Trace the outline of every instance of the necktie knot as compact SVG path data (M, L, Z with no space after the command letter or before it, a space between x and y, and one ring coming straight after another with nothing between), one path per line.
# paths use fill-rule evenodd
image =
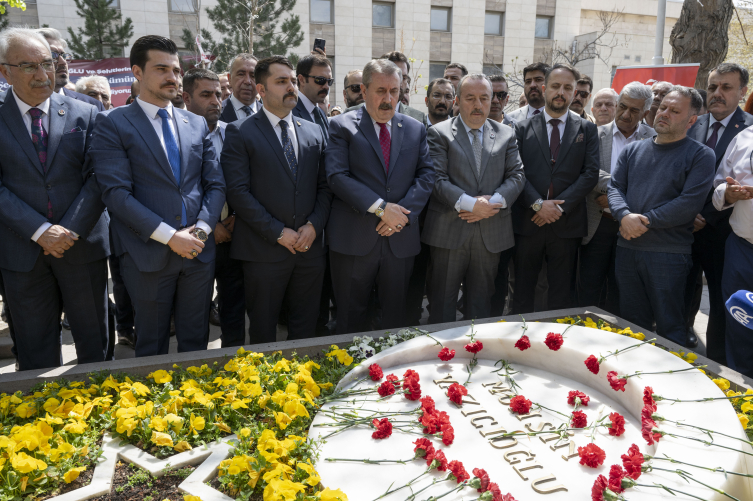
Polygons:
M550 119L549 122L553 127L557 127L561 122L561 120L557 119Z
M285 134L287 131L287 124L286 120L282 119L281 119L278 124L282 132L283 130Z
M721 122L715 122L712 126L714 132L719 132L717 131L721 128L722 124Z
M241 109L247 116L251 116L252 115L252 111L250 107L246 105L247 106L243 106Z
M537 109L533 112L533 116L537 115L541 113L541 110Z
M30 108L28 112L32 119L35 120L41 119L42 114L43 114L42 110L41 110L37 108Z
M157 115L161 117L163 119L169 119L170 117L166 109L162 109L162 108L158 110Z
M717 121L711 125L712 130L712 134L707 138L706 145L715 151L718 141L719 137L718 131L722 126L721 122Z

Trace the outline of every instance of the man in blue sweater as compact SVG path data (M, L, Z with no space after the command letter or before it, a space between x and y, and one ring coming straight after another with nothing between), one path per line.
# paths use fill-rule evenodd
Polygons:
M715 171L715 156L710 148L687 137L687 131L696 121L704 102L698 92L690 88L675 86L661 102L654 125L657 134L655 138L632 143L623 150L613 171L608 196L610 209L620 223L616 265L616 276L620 297L620 310L624 318L650 331L655 321L658 334L684 346L688 343L685 327L683 293L688 273L692 265L693 221L700 210L711 187Z

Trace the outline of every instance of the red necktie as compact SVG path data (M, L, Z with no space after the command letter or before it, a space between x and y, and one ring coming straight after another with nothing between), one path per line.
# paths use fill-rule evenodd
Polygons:
M556 162L560 148L560 134L558 126L561 123L559 119L552 119L548 121L552 126L552 130L549 143L550 143L551 165L553 169ZM554 198L553 187L553 183L550 182L549 192L547 198L550 200Z
M379 140L383 155L385 163L386 172L389 172L390 157L391 139L390 134L385 123L378 123L380 129Z
M47 157L48 135L43 126L42 121L43 112L37 108L31 108L28 112L32 119L31 134L32 132L32 141L40 162L43 167L45 174L47 173L47 167L46 163ZM48 195L48 205L47 218L51 220L53 215L52 212L52 205Z

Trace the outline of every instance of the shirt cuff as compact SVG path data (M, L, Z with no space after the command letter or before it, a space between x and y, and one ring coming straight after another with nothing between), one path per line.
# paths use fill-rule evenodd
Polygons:
M199 219L196 224L195 226L200 229L204 230L207 234L207 235L211 234L212 230L207 223L202 220Z
M490 199L490 204L496 204L498 203L502 205L501 209L506 209L507 207L506 201L504 197L498 193L496 192L495 192Z
M46 222L41 225L31 237L32 241L37 242L38 239L46 230L52 226L52 224L48 222Z
M467 195L467 194L463 193L459 198L455 205L455 209L458 213L462 210L469 212L472 212L476 202L476 199Z
M562 205L558 204L556 206L560 211L562 214L564 211L564 209L560 206Z
M172 237L176 231L176 230L165 223L161 222L157 229L153 232L150 238L155 240L165 245L167 245L169 241Z
M380 198L372 204L367 211L370 213L374 213L378 207L382 204L383 200L384 199Z
M712 198L712 202L715 208L719 211L727 209L734 206L734 203L730 204L726 203L726 194L727 182L722 182L724 183L719 184L714 191Z

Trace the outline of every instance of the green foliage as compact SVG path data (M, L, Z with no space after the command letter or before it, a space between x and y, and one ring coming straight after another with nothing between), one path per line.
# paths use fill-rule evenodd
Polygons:
M22 0L3 0L0 4L0 15L7 15L7 7L19 8L23 11L27 10L26 9L26 3ZM0 29L7 27L8 20L3 20L0 16Z
M111 0L74 0L77 7L77 14L85 20L84 28L78 28L78 33L74 32L72 28L68 27L68 31L70 36L69 45L76 58L91 59L99 59L122 55L123 48L128 45L130 39L133 35L133 26L131 18L127 18L123 21L120 11L110 6Z

